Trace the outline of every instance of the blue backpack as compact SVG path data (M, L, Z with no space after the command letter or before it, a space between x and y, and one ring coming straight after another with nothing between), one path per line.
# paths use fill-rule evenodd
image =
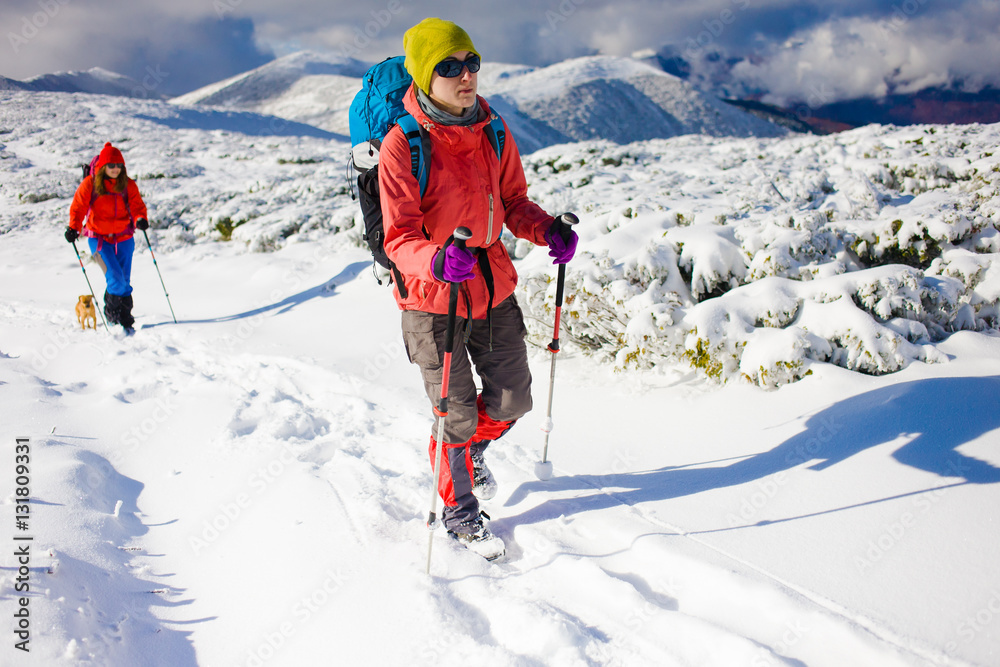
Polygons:
M427 132L404 108L403 99L413 80L404 67L405 56L395 56L373 66L364 75L361 89L353 99L349 113L350 136L353 149L352 164L359 173L358 178L359 197L365 224L364 240L368 243L376 262L391 271L403 297L406 298L401 275L383 251L384 233L378 185L377 150L388 131L395 125L399 125L410 145L411 171L418 182L421 196L426 192L428 182L431 146ZM494 112L491 121L486 127L486 134L498 158L502 157L505 141L504 121Z

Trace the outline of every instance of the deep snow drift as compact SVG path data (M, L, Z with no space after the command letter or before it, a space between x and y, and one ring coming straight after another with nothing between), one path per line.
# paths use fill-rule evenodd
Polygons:
M492 565L436 535L431 577L425 575L430 407L401 346L396 305L372 277L342 172L348 148L339 136L273 117L91 96L25 93L5 96L0 112L0 393L5 417L0 606L10 625L0 652L3 664L194 665L410 664L423 665L992 665L1000 652L1000 577L995 566L1000 473L1000 346L985 278L994 271L996 194L990 190L996 128L871 128L833 138L745 139L683 138L621 146L590 142L526 156L532 192L550 210L582 213L580 255L572 264L566 350L559 361L550 452L557 475L547 483L535 480L548 375L547 352L532 348L536 409L487 453L501 490L486 507L510 557ZM72 307L87 285L62 233L80 162L107 137L121 146L152 211L151 240L179 322L173 323L144 239L139 239L134 271L137 335L79 330ZM15 557L15 437L30 437L30 566L31 654L14 649L13 615L19 606ZM903 346L897 372L874 376L851 369L848 341L818 326L871 329L870 350L909 319L892 312L909 298L927 312L913 312L912 342L933 364ZM877 143L887 163L947 161L955 176L910 184L936 189L937 201L915 190L885 198L895 182L858 178ZM740 363L713 374L673 348L682 322L712 323ZM512 244L521 257L522 297L530 315L544 320L552 289L545 254ZM939 254L926 264L865 266L877 251L920 223ZM831 337L843 353L801 355L802 369L762 388L742 379L753 359L777 361ZM944 288L956 279L946 318L919 291ZM881 296L866 303L859 276L885 271ZM964 234L948 240L935 225L951 209ZM611 332L608 345L586 345L584 322ZM767 302L782 305L770 323L748 312ZM694 296L695 274L722 297ZM86 264L98 293L104 286L96 265ZM599 303L620 325L599 319ZM532 325L536 343L547 325Z

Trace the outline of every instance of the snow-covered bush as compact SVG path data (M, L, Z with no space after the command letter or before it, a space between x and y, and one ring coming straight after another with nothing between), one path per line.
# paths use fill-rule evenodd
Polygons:
M630 162L601 164L601 175L584 188L572 187L593 157L584 157L588 144L555 147L527 157L532 194L551 210L582 211L581 252L569 267L563 336L589 354L600 355L621 369L684 362L717 381L743 380L769 388L798 380L818 361L869 374L893 373L913 362L946 361L934 344L958 329L997 329L1000 312L1000 165L990 152L1000 137L1000 127L972 127L867 128L829 137L725 141L689 137L629 145ZM522 293L536 343L550 336L554 288L550 270L529 253L522 267Z

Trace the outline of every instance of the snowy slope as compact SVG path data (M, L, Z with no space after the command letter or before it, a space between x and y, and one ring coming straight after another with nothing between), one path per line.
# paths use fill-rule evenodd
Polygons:
M32 655L16 654L9 640L0 650L3 664L189 665L413 664L418 665L993 665L1000 650L998 548L1000 336L992 329L951 333L931 346L947 361L907 364L898 372L872 377L815 359L801 380L769 391L736 381L720 386L681 364L661 359L651 368L613 365L568 343L559 361L550 452L558 475L544 484L534 478L549 365L545 351L531 351L536 408L489 452L501 492L487 507L511 557L491 565L435 535L432 575L426 577L429 406L400 342L397 311L387 290L374 283L342 176L345 138L267 116L84 95L4 93L0 115L0 399L5 407L4 442L28 435L32 449ZM999 128L872 129L837 138L733 139L691 137L621 146L591 141L526 157L532 191L548 209L583 213L580 254L570 267L572 310L604 266L608 304L636 323L657 292L628 293L617 275L661 271L671 243L683 242L698 263L736 242L760 249L794 248L781 280L836 261L779 235L803 229L768 225L836 199L833 222L876 223L886 203L859 180L871 153L891 166L973 159L988 174L992 158L977 153ZM80 161L107 137L118 143L151 208L151 239L179 322L174 324L144 239L134 259L137 336L78 330L72 308L86 288L76 257L61 236ZM992 225L997 207L988 183L943 179L931 196L897 195L888 214L911 225L972 201ZM544 318L546 256L518 247L526 312ZM0 493L0 538L10 541L15 497L11 457ZM0 564L0 611L15 611L15 564L8 548ZM780 297L778 275L763 276L739 289ZM992 270L993 237L981 229L980 259ZM215 224L245 220L225 243ZM726 300L709 299L682 305L694 311ZM771 180L750 176L749 165L781 177ZM100 272L88 261L89 277L102 292ZM718 213L748 209L720 224Z
M480 80L480 90L503 115L525 152L568 141L602 138L618 143L696 133L718 136L781 136L785 131L701 93L687 83L656 68L627 58L590 57L573 59L543 69L500 63L485 63ZM303 52L292 54L244 74L174 99L175 103L211 105L275 115L297 121L310 123L332 132L347 133L347 110L360 85L359 79L368 65L334 56Z
M311 124L332 132L348 134L347 111L354 94L360 87L360 78L372 64L333 55L304 51L288 55L255 69L175 98L172 103L187 105L198 104L278 116L287 119Z
M603 139L621 144L642 140L693 134L716 136L781 136L786 132L777 126L736 109L698 91L689 84L652 66L627 58L604 56L593 56L570 60L499 81L495 87L482 86L489 99L500 101L516 109L519 114L545 126L553 133L553 138L539 137L540 145L527 147L531 150L555 143L593 139Z
M155 92L156 87L162 80L162 75L151 68L147 77L146 85L128 77L97 67L82 71L58 72L35 77L22 81L0 77L0 89L27 90L41 92L75 92L130 97L136 97L142 99L161 99L162 95Z

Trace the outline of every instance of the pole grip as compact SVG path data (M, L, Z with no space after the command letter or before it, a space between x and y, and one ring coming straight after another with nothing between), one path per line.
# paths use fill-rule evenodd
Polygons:
M557 309L563 305L566 269L566 264L560 264L559 263L557 273L556 304Z
M448 316L448 327L445 340L445 353L449 355L453 352L454 346L454 332L457 313L457 307L460 284L453 281L450 285ZM460 248L467 248L466 243L472 236L471 231L463 225L455 229L453 236L453 243ZM446 389L448 382L447 377L445 377L444 384ZM443 397L447 397L446 392Z
M556 305L557 309L562 305L563 300L565 277L565 264L560 264L558 270L556 298ZM564 224L571 227L579 223L579 218L573 213L568 212L560 215L556 218L555 222Z

